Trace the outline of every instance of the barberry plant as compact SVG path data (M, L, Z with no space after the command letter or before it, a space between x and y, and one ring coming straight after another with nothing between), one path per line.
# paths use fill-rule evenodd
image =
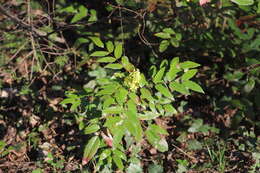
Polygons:
M168 135L166 129L155 123L154 119L164 116L172 116L178 113L174 106L175 99L178 94L189 95L194 91L204 93L202 88L195 82L191 80L196 74L200 65L191 61L187 61L181 62L179 57L175 57L171 61L163 60L159 67L153 66L150 69L150 76L146 76L130 62L128 57L124 55L123 44L119 42L114 43L110 41L104 43L99 39L92 40L94 44L101 49L90 54L107 72L107 75L102 78L96 78L96 84L91 87L85 87L85 94L80 94L74 91L69 91L66 98L60 103L63 105L71 104L71 110L76 111L75 115L81 130L90 137L85 147L82 163L86 164L92 159L97 159L94 155L98 155L97 168L107 165L113 166L113 162L120 170L124 170L128 159L138 160L138 151L140 151L141 143L145 140L149 142L154 148L161 152L168 151L168 144L164 137ZM125 154L131 152L130 156Z

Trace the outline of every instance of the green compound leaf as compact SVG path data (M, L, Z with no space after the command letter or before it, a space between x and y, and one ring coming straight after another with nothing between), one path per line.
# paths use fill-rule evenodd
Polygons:
M115 126L113 127L118 129L114 132L113 137L113 142L112 144L113 148L118 148L120 144L125 133L125 128L121 126Z
M155 36L163 39L170 39L171 37L172 36L168 33L162 32L158 32L160 33L156 33Z
M182 94L189 95L190 93L189 92L186 88L186 86L177 82L174 81L170 83L170 87L171 89L176 91Z
M159 52L163 52L167 49L170 44L171 43L167 40L163 40L163 42L162 40L159 46Z
M171 34L175 34L175 31L171 28L167 28L163 29L163 32L166 33Z
M107 47L108 52L110 52L110 53L114 51L114 46L112 42L110 41L109 40L106 44L106 49Z
M103 48L104 48L104 44L99 37L89 37L93 42L96 46Z
M200 66L200 64L190 61L186 61L182 63L180 63L180 67L183 69L187 69L194 68Z
M123 50L123 44L122 43L118 43L118 45L117 43L114 51L114 55L116 59L118 59L122 56Z
M84 134L89 134L97 132L100 128L100 126L96 124L92 124L88 126L84 129Z
M124 111L122 107L114 106L112 107L110 107L103 110L102 113L107 114L119 114L123 112Z
M122 160L118 155L114 154L112 157L114 162L115 162L116 166L121 170L125 169L124 168L124 166Z
M182 71L181 70L179 67L178 69L179 59L178 57L175 57L171 62L169 71L166 73L166 80L171 81L176 78L178 72Z
M125 122L124 124L128 131L134 136L137 141L140 141L142 138L143 132L140 121L139 120L137 117L137 114L131 111L127 111L125 112L126 116Z
M103 151L102 152L100 155L99 160L103 160L110 156L111 154L111 150L110 149L106 149Z
M244 6L252 5L254 2L254 0L230 0L233 2L239 5Z
M128 110L136 114L137 114L137 110L135 102L132 100L128 100L127 103Z
M156 90L158 90L160 93L166 97L171 98L173 98L173 96L169 90L169 89L164 86L161 84L155 86Z
M182 37L181 33L178 33L175 35L177 40L180 41L181 41Z
M105 63L112 63L116 61L117 60L113 57L103 57L97 60L99 61L96 62Z
M96 96L105 95L110 95L117 91L118 87L118 85L114 83L115 84L111 84L103 86L101 90L96 94Z
M158 113L152 112L148 111L150 112L147 111L143 114L138 114L138 118L141 120L151 120L156 118L160 116L160 114Z
M183 85L189 89L193 90L194 91L201 92L199 93L204 93L203 89L196 83L192 81L185 81L184 80Z
M110 53L106 51L96 51L94 52L89 56L96 57L101 57L106 56Z
M154 99L151 94L151 93L148 89L144 88L141 88L140 92L141 90L141 97L147 99L149 101L154 101Z
M87 8L82 5L79 7L79 12L75 14L71 21L71 23L73 23L77 22L87 16L88 10Z
M181 78L183 82L184 81L188 80L195 76L198 71L197 69L192 69L190 70L189 70L183 74Z
M121 64L117 63L113 64L109 64L105 66L105 68L114 69L122 69L123 67Z
M165 104L167 105L163 105L163 107L165 111L165 116L170 116L174 115L178 113L176 109L170 104Z
M128 91L124 88L120 87L122 88L119 88L115 94L115 98L117 102L121 105L126 102L127 97L128 93Z
M121 62L124 68L129 72L131 72L135 70L135 69L134 65L130 63L128 57L127 56L123 56L121 59Z
M96 153L100 145L100 140L98 136L95 136L90 139L85 147L83 156L82 163L84 165L88 163L93 157Z
M160 82L162 82L162 78L164 74L165 70L165 67L161 68L158 72L153 78L153 82L156 84Z
M170 42L172 45L172 46L177 47L179 47L179 42L176 38L172 38L171 37Z
M126 154L117 149L116 148L113 152L113 154L117 155L118 157L126 161L127 159L126 155L124 155Z

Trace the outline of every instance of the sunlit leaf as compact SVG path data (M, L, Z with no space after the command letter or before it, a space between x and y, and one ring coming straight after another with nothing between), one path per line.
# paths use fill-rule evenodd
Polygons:
M161 84L155 86L156 90L157 90L161 93L166 97L171 98L173 98L173 96L167 87L166 87Z
M121 170L125 169L124 168L124 166L121 158L118 156L114 154L112 157L114 162L115 162L116 166Z
M117 63L113 64L109 64L105 66L105 68L116 69L122 69L123 67L121 64Z
M177 82L174 81L170 83L170 88L175 91L180 92L182 94L189 95L190 94L188 90L186 89L185 85L181 84Z
M98 58L97 62L104 63L112 63L116 61L117 60L113 57L103 57L99 59Z
M117 43L114 51L114 55L116 59L118 59L122 56L123 50L123 44L121 43Z
M71 23L73 23L77 22L87 16L88 10L87 8L82 5L79 7L79 12L75 14L71 21Z
M120 144L125 133L125 128L121 126L115 126L113 127L118 129L115 131L114 130L113 139L113 145L112 143L113 148L118 148L119 143Z
M124 111L123 108L115 106L114 107L110 107L103 110L102 112L106 114L119 114L123 112Z
M177 33L176 36L177 41L179 41L183 38L182 37L181 33Z
M111 150L110 149L106 149L103 151L102 152L100 155L99 160L103 160L110 156L111 154Z
M188 80L195 76L198 70L196 69L193 69L189 70L183 74L181 78L182 80L183 81Z
M171 35L168 33L162 32L158 32L160 33L156 33L155 36L163 39L167 39L171 38Z
M97 16L96 12L97 14L96 10L91 9L90 12L90 18L88 20L89 22L93 22L97 21Z
M129 72L135 71L133 70L135 69L134 65L130 63L128 57L126 56L124 56L121 58L121 62L124 68Z
M159 46L159 52L163 52L167 49L170 44L171 43L167 40L163 40L163 42L162 40Z
M117 155L118 157L126 161L127 159L126 155L124 155L126 154L122 152L117 149L116 148L113 152L113 154Z
M199 93L204 93L203 89L196 83L192 81L184 81L183 84L184 86L194 91L201 92Z
M104 44L99 37L89 37L94 43L95 45L99 47L104 48Z
M166 67L162 67L158 72L153 78L153 82L156 84L157 83L162 82L162 78L164 74L165 68Z
M171 34L175 34L175 31L171 28L164 28L163 31L165 33Z
M139 120L137 117L137 116L134 112L130 111L126 111L125 113L127 117L125 121L125 124L124 124L128 131L134 136L137 141L140 141L142 138L143 131Z
M140 92L141 90L141 97L144 98L145 98L149 101L153 101L154 99L151 94L151 92L147 89L145 88L141 88Z
M254 0L230 0L233 2L239 5L245 6L250 5L252 5L254 2Z
M171 80L175 79L176 76L178 72L182 71L180 70L182 69L178 68L179 58L177 57L173 59L170 64L170 68L168 72L166 74L166 79L169 81L173 81Z
M172 38L171 37L170 42L172 45L172 46L177 47L179 47L179 42L176 38Z
M84 129L84 134L89 134L97 132L100 128L100 126L96 124L92 124L88 126Z
M108 52L110 52L110 53L114 51L114 46L112 42L110 41L109 40L106 44L106 49L107 47Z
M164 107L166 116L170 116L178 113L177 112L177 111L171 104L167 104L162 106Z
M138 114L138 118L141 120L151 120L156 118L160 116L160 114L158 113L152 112L148 111L150 112L147 111L143 114Z
M91 54L89 55L93 57L99 57L106 56L110 53L106 51L96 51Z
M88 163L93 157L96 153L98 149L100 144L100 140L98 136L95 136L90 139L85 147L83 156L82 163L84 165Z
M115 94L115 98L118 103L121 104L122 104L126 101L128 92L125 88L121 87L122 88L119 88Z
M200 64L190 61L186 61L182 63L180 63L180 67L183 69L187 69L194 68L200 66Z

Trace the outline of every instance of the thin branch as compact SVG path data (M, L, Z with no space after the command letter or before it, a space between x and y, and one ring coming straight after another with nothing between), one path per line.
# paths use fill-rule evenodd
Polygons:
M14 22L21 26L22 27L33 32L39 36L43 37L48 35L47 34L47 33L43 31L41 31L33 27L32 27L28 24L19 19L14 15L12 14L1 5L0 6L0 13L1 13L6 16Z

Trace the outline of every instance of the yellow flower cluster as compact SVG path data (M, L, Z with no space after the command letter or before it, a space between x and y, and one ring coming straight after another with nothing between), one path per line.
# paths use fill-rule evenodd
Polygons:
M132 71L134 72L130 72L130 74L124 79L124 83L131 91L135 91L139 88L139 84L141 79L141 75L139 70L138 69L136 70Z

